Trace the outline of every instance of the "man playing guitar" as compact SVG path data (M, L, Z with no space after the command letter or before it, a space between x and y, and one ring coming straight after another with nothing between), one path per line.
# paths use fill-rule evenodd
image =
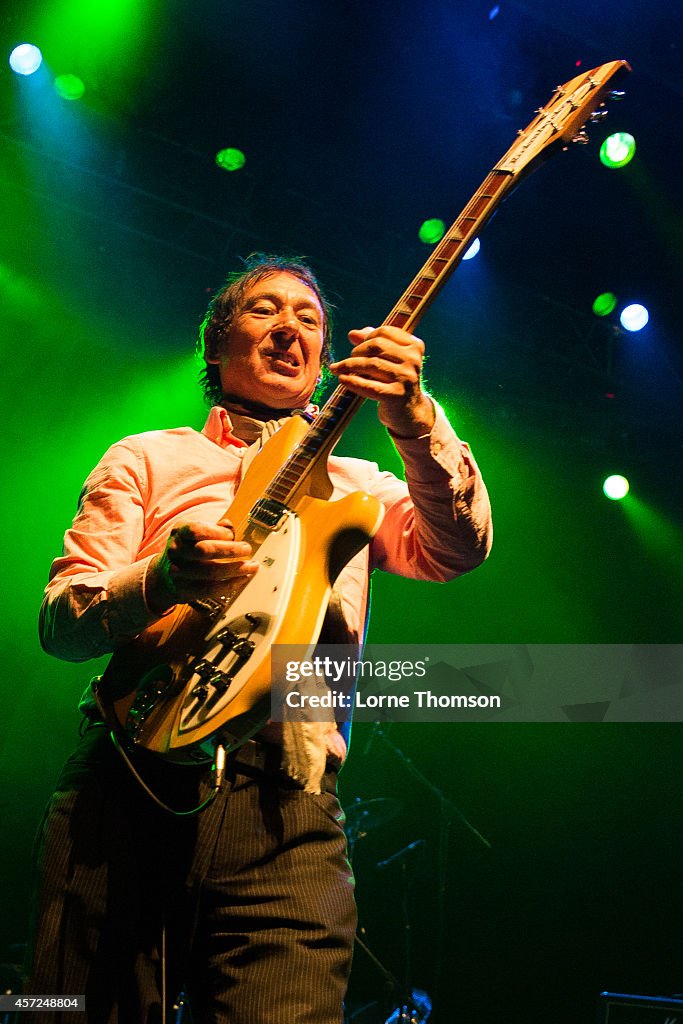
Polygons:
M284 1020L340 1024L357 918L336 787L336 773L346 757L348 735L333 723L312 737L300 757L283 745L282 728L272 722L229 752L220 789L212 794L211 764L179 764L143 747L128 750L128 761L173 814L153 803L121 760L90 693L82 702L86 722L81 745L65 767L45 816L39 843L39 884L35 900L31 992L86 993L86 1020L103 1024L153 1024L184 986L197 1024L268 1024ZM406 483L368 461L324 455L331 487L330 516L337 500L360 491L377 503L369 539L337 572L327 608L310 610L325 636L360 646L365 634L370 574L375 568L422 580L446 581L478 566L489 552L491 533L489 500L473 456L420 385L424 343L398 326L352 330L350 355L330 363L330 309L311 270L301 262L258 257L214 296L202 328L205 393L213 406L202 432L186 428L145 433L114 444L87 479L73 525L66 533L64 553L53 565L41 614L41 642L52 655L77 662L121 649L149 630L164 630L175 610L216 598L229 587L249 585L267 570L258 547L225 511L256 452L262 464L269 450L267 439L299 409L316 422L311 400L325 365L350 395L373 401L405 464ZM84 1021L83 1015L65 1013L60 1022ZM182 815L203 803L200 813Z

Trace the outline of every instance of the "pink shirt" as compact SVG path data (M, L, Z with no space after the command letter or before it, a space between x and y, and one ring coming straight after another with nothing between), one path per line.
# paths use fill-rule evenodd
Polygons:
M40 638L46 652L69 661L83 661L112 651L120 642L139 633L156 618L145 601L145 577L150 558L164 548L171 527L185 520L217 522L229 508L238 483L245 443L234 435L228 413L221 407L212 407L202 433L188 427L143 433L123 439L110 448L86 480L75 519L64 540L64 555L53 562L40 616ZM416 439L393 439L405 464L407 483L364 460L331 456L328 471L334 487L333 500L358 489L374 494L385 506L384 522L370 544L344 567L336 584L347 624L356 642L362 643L365 626L370 571L379 569L412 578L445 581L474 568L485 559L491 544L490 506L484 483L467 445L459 440L440 411L431 433Z

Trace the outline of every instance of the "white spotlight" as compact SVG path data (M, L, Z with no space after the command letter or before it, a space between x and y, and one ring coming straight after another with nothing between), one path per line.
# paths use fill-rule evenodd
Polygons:
M40 66L42 62L42 55L40 49L35 45L28 43L24 43L15 47L12 51L9 58L9 63L13 71L18 74L26 76L33 74Z

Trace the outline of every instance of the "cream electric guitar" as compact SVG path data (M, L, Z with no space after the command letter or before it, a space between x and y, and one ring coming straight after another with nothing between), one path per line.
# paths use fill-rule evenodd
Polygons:
M295 415L267 442L250 466L225 517L234 525L236 540L248 540L261 567L252 579L227 584L225 595L175 607L115 653L94 690L101 710L121 742L156 752L170 760L187 763L210 760L217 742L230 751L245 742L269 718L272 644L296 644L313 648L318 639L334 580L347 561L370 541L381 524L383 510L378 500L362 491L331 502L332 486L327 473L327 457L363 400L339 385L312 425ZM600 119L617 79L630 68L624 60L609 62L560 86L485 180L383 323L412 331L499 204L535 166L572 141L586 141L584 127L589 119Z

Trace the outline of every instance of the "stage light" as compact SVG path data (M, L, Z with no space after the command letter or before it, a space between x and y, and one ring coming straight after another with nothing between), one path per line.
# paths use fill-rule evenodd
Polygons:
M463 256L463 260L469 260L473 258L477 255L480 250L480 241L478 237L469 247Z
M431 245L436 243L442 239L445 233L445 224L441 219L433 218L424 221L420 227L418 234L419 238L423 243Z
M624 166L632 160L636 149L636 144L633 136L624 132L618 132L607 137L600 148L600 160L608 168L619 168Z
M246 160L245 154L239 149L230 147L221 150L216 155L215 159L216 165L225 170L231 172L236 171L244 167Z
M13 71L18 74L26 76L33 74L40 66L42 62L42 55L40 49L35 45L28 43L24 43L15 47L12 51L9 58L9 63Z
M637 332L643 329L647 324L649 320L649 312L643 305L636 303L627 306L623 309L620 315L620 321L623 328L630 332Z
M623 475L615 474L606 478L603 484L603 491L606 497L612 500L620 500L624 498L629 491L629 482Z
M73 74L63 74L56 77L54 84L55 89L59 96L66 100L73 101L80 99L84 94L85 90L85 86L82 80L77 76Z
M617 302L617 298L615 294L611 292L605 292L597 296L593 303L592 308L593 313L599 317L608 316L615 309Z

